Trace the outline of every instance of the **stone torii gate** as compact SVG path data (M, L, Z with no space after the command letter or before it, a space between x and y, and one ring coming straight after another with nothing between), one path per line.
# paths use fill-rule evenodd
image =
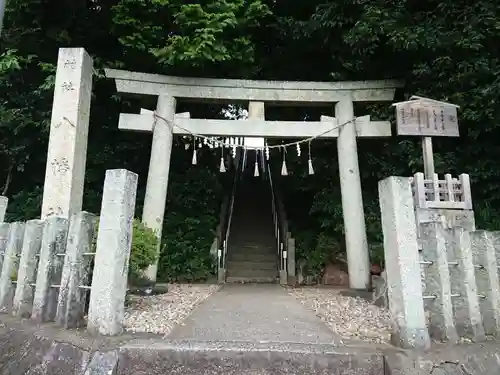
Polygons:
M350 284L351 288L364 289L370 284L367 241L358 162L356 137L387 137L392 134L389 122L371 121L369 116L360 117L340 128L333 129L335 125L344 124L354 118L353 101L392 101L396 89L403 84L394 81L342 82L291 82L182 78L115 70L106 70L107 77L115 79L118 91L128 93L154 95L158 97L157 114L192 133L217 136L250 137L308 138L326 132L322 138L337 138L338 158ZM62 48L59 52L55 85L41 217L56 216L68 217L81 210L84 184L93 68L92 60L83 48ZM152 112L143 110L141 114L121 114L119 125L121 129L152 132L153 138L143 217L144 223L161 235L166 199L172 141L173 134L186 134L184 130L161 121L154 121ZM186 114L175 114L176 98L254 103L263 110L263 102L269 105L285 102L301 105L315 104L335 105L335 117L322 116L321 121L267 121L263 119L227 120L190 119ZM148 269L148 275L153 281L156 277L156 265Z
M391 124L386 121L371 121L369 116L360 117L342 127L327 132L336 125L344 124L354 118L353 102L393 101L396 88L403 86L398 81L322 82L295 82L186 78L108 69L105 76L115 79L118 92L159 96L156 111L159 116L179 126L170 126L164 121L155 121L153 112L144 110L139 114L120 114L119 128L124 130L149 132L153 134L150 162L143 213L143 223L156 231L157 236L161 238L167 191L173 134L203 134L211 136L281 138L309 138L325 132L321 138L337 138L338 158L350 287L356 289L366 289L370 284L370 273L365 222L357 150L357 137L391 137ZM322 116L320 121L283 121L190 119L188 114L176 114L176 98L232 102L263 102L270 104L285 102L301 105L316 103L326 105L335 103L335 117ZM149 279L156 280L157 266L151 266L147 273Z

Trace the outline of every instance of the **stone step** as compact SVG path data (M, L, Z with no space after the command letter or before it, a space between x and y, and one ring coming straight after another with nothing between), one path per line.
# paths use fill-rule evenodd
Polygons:
M244 276L227 276L226 278L226 282L229 283L249 283L258 284L263 283L261 284L268 283L275 283L278 281L278 277L269 277L259 276L261 277L255 276L250 277Z
M277 253L276 247L268 244L254 244L252 245L248 244L244 244L237 242L229 241L229 248L228 246L230 252L239 253L254 253L258 254L267 253Z
M228 261L236 261L263 262L277 262L277 253L255 253L233 252L230 251L227 257Z
M277 268L269 270L253 269L227 269L227 273L228 277L252 278L268 278L273 279L278 277L278 272Z
M384 374L384 352L381 348L366 345L353 347L319 343L313 344L243 341L174 340L164 339L152 342L145 340L122 346L119 355L117 374L121 375L150 374L208 375L213 374L238 375L262 374L277 375L292 374L309 375L334 374L365 375ZM421 373L420 369L406 369L400 373L412 374ZM397 366L387 367L387 373L396 374ZM387 351L389 355L396 350Z
M228 260L226 268L229 270L277 270L277 264L276 260L272 261L234 261Z

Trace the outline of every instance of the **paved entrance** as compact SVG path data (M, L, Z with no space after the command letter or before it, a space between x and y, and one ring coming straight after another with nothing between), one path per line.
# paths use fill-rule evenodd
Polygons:
M225 284L221 290L213 295L195 310L192 315L185 320L183 324L176 327L166 338L173 339L189 339L201 341L241 341L286 343L321 344L342 344L341 338L332 332L314 313L304 307L292 296L287 293L281 286L272 284Z

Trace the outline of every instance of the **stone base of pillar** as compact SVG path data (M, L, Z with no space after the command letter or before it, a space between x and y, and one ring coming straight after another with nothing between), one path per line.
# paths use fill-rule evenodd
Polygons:
M226 272L224 268L219 268L218 271L218 282L222 284L225 283L225 276Z
M280 270L279 275L280 285L287 285L288 281L287 278L287 274L286 270Z

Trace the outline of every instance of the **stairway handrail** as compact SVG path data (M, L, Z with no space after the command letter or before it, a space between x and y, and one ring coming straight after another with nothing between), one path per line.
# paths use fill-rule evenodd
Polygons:
M271 191L272 197L272 201L273 221L275 229L275 235L277 243L277 248L280 261L280 271L287 271L286 253L288 249L288 224L285 213L283 203L279 194L277 190L274 185L271 169L269 165L267 165L267 169Z
M239 178L241 170L239 166L235 166L235 173L231 195L229 206L227 223L223 241L222 242L222 253L219 262L219 268L225 269L226 265L226 261L228 242L234 208L234 203L236 190L237 182Z

